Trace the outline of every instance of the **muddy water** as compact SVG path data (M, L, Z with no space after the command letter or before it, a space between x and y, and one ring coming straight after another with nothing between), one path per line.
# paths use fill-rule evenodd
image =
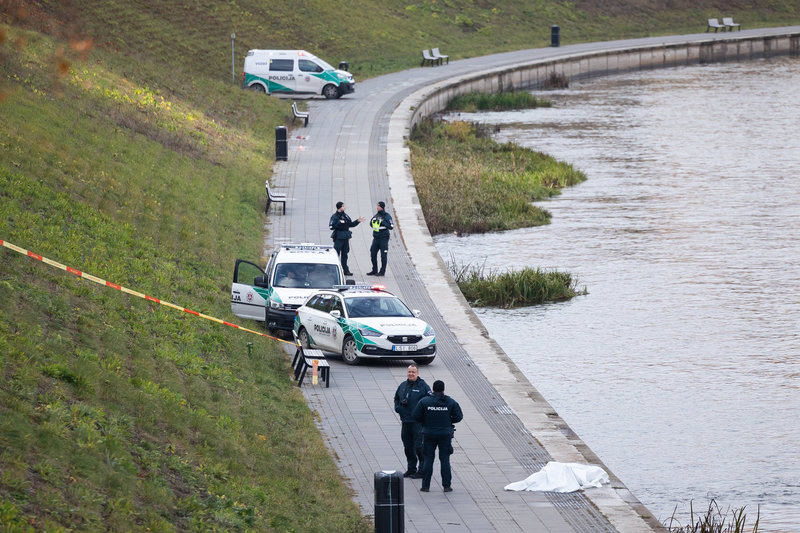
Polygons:
M598 455L663 522L674 514L685 524L690 502L703 511L713 497L723 509L745 507L751 523L761 505L760 531L800 531L800 184L800 59L781 59L679 68L596 80L540 95L556 102L553 108L511 113L461 114L462 119L501 125L497 141L512 141L568 161L588 174L588 181L541 205L554 214L549 226L490 235L436 237L441 256L502 270L526 265L570 271L589 292L566 303L514 310L477 310L485 325L537 388Z

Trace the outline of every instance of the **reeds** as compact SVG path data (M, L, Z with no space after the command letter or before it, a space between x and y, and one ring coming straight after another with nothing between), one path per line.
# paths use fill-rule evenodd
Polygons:
M571 274L554 270L548 271L537 268L527 267L514 271L497 271L486 268L485 263L479 266L468 264L459 266L451 256L448 267L454 279L467 300L472 306L479 307L487 306L509 308L528 306L570 299L579 294L576 290L577 281ZM586 294L585 287L582 294Z
M448 103L447 110L452 111L474 112L479 111L496 111L522 109L530 109L540 107L552 107L552 101L538 99L529 92L519 91L495 93L489 94L477 92L456 96Z
M677 520L674 515L670 519L666 525L669 532L676 533L746 533L746 520L745 507L734 510L729 509L723 513L716 501L712 498L704 515L695 517L692 503L690 501L690 525L685 526L673 525ZM758 507L755 522L751 529L752 533L757 533L760 519L760 507ZM731 521L727 523L727 515L729 511L731 514Z

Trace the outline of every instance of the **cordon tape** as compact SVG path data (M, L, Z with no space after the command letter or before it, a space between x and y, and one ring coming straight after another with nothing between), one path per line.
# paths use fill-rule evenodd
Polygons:
M202 318L228 326L233 328L276 340L293 346L297 346L297 344L253 330L183 307L162 300L127 288L118 284L110 282L57 262L30 251L14 245L4 240L0 240L2 246L52 266L107 287L113 288L134 296Z

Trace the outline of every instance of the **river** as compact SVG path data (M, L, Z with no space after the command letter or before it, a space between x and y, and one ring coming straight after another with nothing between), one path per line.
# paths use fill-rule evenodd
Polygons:
M713 497L723 511L745 506L750 528L760 505L760 531L800 531L800 267L800 58L775 59L686 67L621 75L571 84L570 89L534 93L555 102L553 107L507 113L458 114L447 117L499 125L495 140L516 142L573 164L588 175L588 180L539 205L553 213L551 225L486 235L435 237L441 257L500 270L528 266L563 270L574 274L589 293L566 302L513 310L475 309L485 326L535 386L602 460L663 523L674 514L685 525L690 502L702 514Z

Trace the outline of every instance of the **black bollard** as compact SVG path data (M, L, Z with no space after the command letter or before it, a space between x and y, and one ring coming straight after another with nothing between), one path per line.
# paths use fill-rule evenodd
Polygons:
M287 128L284 126L277 126L275 132L276 139L275 140L276 160L281 161L288 161L288 151Z
M557 25L551 25L551 47L560 47L560 27Z
M375 533L404 533L404 510L403 477L400 471L381 471L374 474L375 507Z
M339 70L348 71L349 69L349 63L346 61L340 61L338 65Z

